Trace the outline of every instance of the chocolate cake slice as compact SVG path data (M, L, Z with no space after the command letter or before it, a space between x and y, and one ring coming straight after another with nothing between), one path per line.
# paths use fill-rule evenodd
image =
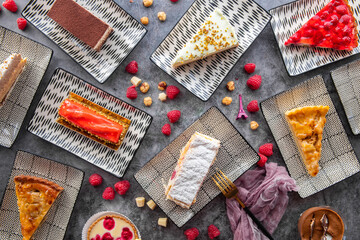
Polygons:
M113 30L109 25L98 18L91 13L87 10L72 0L56 0L47 14L51 18L61 26L72 34L95 50L99 51Z

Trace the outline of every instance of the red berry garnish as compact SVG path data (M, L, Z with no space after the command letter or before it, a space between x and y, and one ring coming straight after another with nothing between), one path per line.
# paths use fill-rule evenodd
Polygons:
M272 156L273 154L273 144L271 143L267 143L259 147L259 152L264 155L268 157Z
M107 217L109 216L105 217L103 224L104 228L108 230L109 231L111 231L115 226L115 222L113 218L111 217Z
M253 73L255 71L256 65L253 63L249 63L244 66L244 70L249 74Z
M102 199L109 200L113 200L115 197L115 192L113 188L112 187L109 187L105 188L105 189L102 196L104 198Z
M17 21L18 28L21 30L24 30L26 28L27 24L27 20L23 18L18 18Z
M186 235L187 239L188 240L194 240L198 237L199 233L198 229L196 228L189 228L191 229L187 229L184 233Z
M219 236L220 234L220 232L218 228L214 225L210 225L208 228L208 235L210 239L213 239Z
M130 185L129 181L125 180L117 182L114 186L115 188L115 190L119 193L117 194L123 195L127 192L130 187Z
M89 183L93 186L98 186L102 183L103 179L100 175L95 173L96 174L92 174L89 178Z
M250 102L249 103L247 106L248 113L249 112L255 112L259 111L258 101L256 100L254 100Z
M180 90L175 86L171 85L167 87L166 90L166 94L169 99L175 99L180 92Z
M128 73L132 74L136 74L138 71L138 63L136 61L131 61L126 67L125 69Z
M15 2L13 1L15 0L6 0L2 5L8 10L12 12L16 12L18 9L18 8Z
M251 77L247 80L247 85L250 89L255 90L256 90L261 86L262 78L260 75L255 75Z
M168 118L171 123L175 123L176 122L180 119L181 115L181 112L178 110L173 110L169 112L168 111L167 116Z
M132 99L136 99L138 95L138 94L136 90L136 86L132 85L134 86L130 86L127 90L126 95L127 98Z
M171 128L170 123L169 125L168 123L164 125L161 130L163 134L169 136L171 133Z
M114 240L114 239L109 232L106 232L102 237L102 239L100 240Z
M267 162L268 158L264 155L260 153L259 152L260 159L257 163L258 166L263 167L264 167L266 162Z

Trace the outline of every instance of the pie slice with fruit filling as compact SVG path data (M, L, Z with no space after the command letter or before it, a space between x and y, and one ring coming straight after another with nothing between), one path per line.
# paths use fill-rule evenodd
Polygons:
M44 220L47 214L54 202L58 197L63 190L63 188L55 183L38 177L21 175L14 178L17 201L20 216L21 230L23 236L23 240L30 240L35 232L39 227Z
M326 122L326 118L325 117L329 109L329 106L304 106L306 107L301 107L290 110L285 113L285 116L288 123L297 146L303 161L308 172L312 177L316 176L319 171L319 161L321 157L322 137L324 126Z
M290 45L309 46L325 48L330 48L338 50L345 50L350 51L358 46L357 25L356 20L350 7L347 0L333 0L329 3L307 22L285 42L286 46Z

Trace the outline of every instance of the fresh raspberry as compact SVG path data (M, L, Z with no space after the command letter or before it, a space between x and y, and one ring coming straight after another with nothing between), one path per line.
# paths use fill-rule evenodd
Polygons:
M179 120L181 116L181 112L178 110L173 110L167 113L168 120L169 118L170 123L174 123L178 121Z
M271 143L265 143L265 144L259 147L259 153L263 154L268 157L270 157L273 153L272 148L273 150L273 144Z
M171 133L171 128L170 123L169 125L168 123L164 125L161 130L163 134L167 135L168 137Z
M102 196L105 200L113 200L115 197L115 192L113 188L112 187L109 187L105 188L105 189Z
M136 74L138 71L138 63L136 61L131 61L126 67L125 69L128 73L132 74Z
M166 90L166 94L169 99L175 99L180 92L180 90L175 86L171 85L167 87Z
M255 112L259 111L258 101L256 100L254 100L250 102L249 103L247 106L248 113L249 112Z
M21 30L24 30L26 28L27 24L27 20L23 18L18 18L17 21L18 28Z
M106 232L102 237L102 239L100 240L114 240L114 239L109 232Z
M259 152L260 159L257 163L258 166L263 167L264 167L266 162L267 162L268 158L264 155L260 153Z
M189 228L191 229L187 229L184 233L186 235L187 239L188 240L194 240L198 237L199 233L198 229L196 228Z
M255 71L256 65L253 63L249 63L244 66L244 70L249 74L253 73Z
M251 77L247 80L247 85L250 89L255 90L257 90L261 85L262 79L260 75L255 75Z
M91 240L101 240L101 236L98 234L94 237L96 238L91 238Z
M130 185L129 181L125 180L121 181L120 181L115 184L114 187L118 194L123 195L127 192L130 187Z
M268 157L272 156L273 154L273 144L271 143L267 143L259 147L259 152L264 155Z
M132 99L136 99L138 95L136 90L136 86L134 85L132 86L131 86L127 89L126 96L127 98Z
M99 174L92 174L89 178L89 183L93 186L98 186L102 183L103 179Z
M170 0L170 1L175 3L176 2L179 0Z
M219 236L220 235L220 231L219 230L216 226L212 224L213 225L208 226L208 235L210 239L213 239Z
M16 12L18 9L18 8L15 2L13 1L15 0L6 0L2 5L8 10L12 12Z

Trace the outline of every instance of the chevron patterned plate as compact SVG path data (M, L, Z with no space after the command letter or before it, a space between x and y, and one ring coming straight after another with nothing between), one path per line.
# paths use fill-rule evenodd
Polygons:
M150 58L154 63L192 93L203 101L207 101L237 62L241 56L266 26L271 17L267 12L252 0L196 0L193 4L158 47L153 53ZM183 46L197 31L206 17L208 17L215 8L219 8L222 12L229 20L232 26L234 26L239 40L239 47L219 53L207 58L174 69L171 65L171 61Z
M315 5L313 0L301 0L269 10L270 14L272 15L271 24L273 30L280 49L285 66L290 76L295 76L314 69L342 59L351 56L360 52L360 46L351 51L341 51L329 49L307 47L295 46L284 46L285 41L313 16L325 6L331 0L317 0ZM360 0L348 0L349 4L352 8L354 15L358 22L358 30L360 33Z
M54 73L41 99L29 124L28 130L34 134L54 144L67 150L72 153L97 166L119 177L123 176L127 168L143 139L152 121L152 117L146 113L134 107L87 83L75 76L61 69L57 69ZM101 144L63 126L57 123L58 113L58 109L62 101L68 97L70 91L75 93L99 105L124 117L131 120L129 129L120 147L117 151L112 150Z
M118 5L111 0L74 0L79 4L88 10L93 14L111 26L114 30L103 46L100 52L95 51L75 37L46 15L55 0L31 0L21 14L31 23L53 41L72 58L97 80L101 83L105 82L107 79L116 69L126 57L135 47L145 35L147 31L142 24L137 21Z

